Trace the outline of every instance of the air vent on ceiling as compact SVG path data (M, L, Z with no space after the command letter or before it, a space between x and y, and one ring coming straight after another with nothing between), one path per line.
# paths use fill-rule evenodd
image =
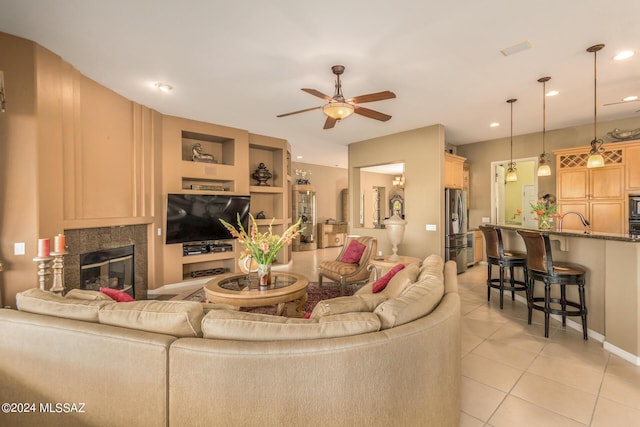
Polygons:
M524 41L522 42L517 44L500 50L501 53L505 56L510 56L523 51L531 48L532 46L531 42L529 41Z

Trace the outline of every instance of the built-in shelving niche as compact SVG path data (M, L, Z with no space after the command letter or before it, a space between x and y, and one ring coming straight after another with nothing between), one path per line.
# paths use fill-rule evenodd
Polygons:
M218 164L229 165L234 166L235 140L228 138L203 134L182 130L182 160L191 162L193 159L193 146L198 143L201 144L203 153L212 154Z

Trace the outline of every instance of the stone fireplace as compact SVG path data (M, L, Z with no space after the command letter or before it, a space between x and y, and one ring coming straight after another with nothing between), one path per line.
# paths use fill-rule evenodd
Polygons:
M67 250L68 254L65 258L64 278L65 284L65 293L74 288L84 288L81 276L81 257L90 253L111 252L116 252L116 259L123 257L121 248L132 247L132 281L130 285L135 299L146 299L148 287L147 234L147 224L65 230ZM119 282L126 287L120 278L127 274L125 263L118 264L117 260L113 272ZM113 277L107 280L107 287L116 287ZM93 262L89 262L90 265L104 263L106 260L98 261L96 257ZM91 275L96 275L96 269L92 267ZM95 284L89 289L94 289Z

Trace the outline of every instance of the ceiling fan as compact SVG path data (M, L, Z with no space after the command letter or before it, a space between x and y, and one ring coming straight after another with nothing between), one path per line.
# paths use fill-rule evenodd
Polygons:
M370 118L381 121L385 121L390 120L391 116L377 111L362 107L359 104L384 100L397 97L392 91L385 91L363 95L351 98L345 99L342 93L340 77L344 72L345 68L343 65L335 65L331 67L332 71L336 76L335 93L333 98L315 89L304 88L300 90L329 102L322 106L315 107L278 115L277 117L283 117L313 110L322 109L323 113L327 116L323 129L330 129L334 127L337 122L349 116L354 113Z

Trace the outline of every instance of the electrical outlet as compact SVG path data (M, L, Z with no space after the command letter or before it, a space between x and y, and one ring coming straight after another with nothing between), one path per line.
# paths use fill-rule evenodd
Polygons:
M18 256L27 254L26 253L26 247L24 242L17 242L19 243L14 243L14 255Z
M157 228L157 235L160 236L162 235L162 230L161 228Z
M436 225L434 224L426 224L426 231L436 231L437 229Z
M490 223L490 217L482 217L482 223Z

